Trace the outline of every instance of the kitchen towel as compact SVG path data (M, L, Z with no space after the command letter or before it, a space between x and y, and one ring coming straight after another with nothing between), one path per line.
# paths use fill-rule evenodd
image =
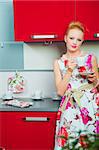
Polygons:
M33 102L29 102L15 99L11 100L2 102L4 103L2 104L4 104L12 106L14 106L22 108L28 107L33 105Z
M8 78L8 91L12 91L10 92L15 93L17 94L23 92L25 87L25 80L23 76L19 74L21 73L17 72L16 71L15 75Z

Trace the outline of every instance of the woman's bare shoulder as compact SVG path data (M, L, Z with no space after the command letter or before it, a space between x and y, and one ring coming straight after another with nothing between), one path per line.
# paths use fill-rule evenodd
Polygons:
M53 64L54 68L60 67L59 66L59 60L61 59L55 59L54 62L54 66Z
M97 58L93 53L92 58L92 62L96 64L98 63L98 59Z
M54 60L54 64L57 64L59 60L58 58Z

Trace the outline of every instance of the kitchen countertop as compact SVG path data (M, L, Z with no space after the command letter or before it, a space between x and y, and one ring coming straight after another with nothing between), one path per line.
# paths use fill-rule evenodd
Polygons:
M60 101L52 100L51 98L47 98L43 99L40 101L36 101L30 98L19 98L21 99L17 98L19 100L31 102L33 102L33 105L26 108L21 108L14 106L10 106L3 104L3 100L1 98L0 101L0 111L21 111L25 112L27 111L31 111L34 112L32 111L41 112L57 112L59 107Z

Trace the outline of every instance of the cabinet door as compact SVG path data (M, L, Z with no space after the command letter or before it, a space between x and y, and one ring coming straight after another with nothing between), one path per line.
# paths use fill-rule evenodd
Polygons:
M64 35L70 22L74 21L75 19L75 0L64 0L64 19L62 23L63 25L63 29L61 33L63 33L63 38L64 36Z
M55 131L56 117L56 113L52 112L46 113L48 112L3 112L3 116L4 114L6 117L3 123L3 125L4 125L6 121L6 124L2 129L5 127L5 132L0 132L4 135L1 135L2 141L2 146L6 148L6 150L53 150L54 148L54 139Z
M6 134L6 117L5 113L0 112L0 147L1 149L0 150L2 150L2 149L6 147L6 140L5 136ZM5 150L6 149L4 149L4 150Z
M64 39L64 33L66 29L66 25L71 21L74 19L74 1L62 0L57 0L59 1L53 0L42 0L38 1L34 0L19 0L21 1L14 0L14 22L15 40L18 41L32 42L39 41L63 41ZM43 35L48 36L46 37L40 37ZM39 37L35 37L38 35L40 35ZM51 34L54 37L50 37Z
M85 37L86 40L99 40L99 23L98 18L99 18L98 14L97 10L98 12L99 6L99 1L95 0L91 0L91 1L88 0L84 1L76 0L76 20L81 21L85 26L86 31L84 32L86 32Z

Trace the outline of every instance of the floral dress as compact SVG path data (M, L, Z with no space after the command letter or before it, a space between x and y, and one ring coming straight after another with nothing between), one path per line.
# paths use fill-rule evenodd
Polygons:
M53 150L62 150L62 146L63 148L65 146L68 139L71 136L75 138L78 136L78 132L81 131L82 131L83 134L85 134L84 131L87 131L87 133L99 133L99 121L98 119L99 113L97 112L99 104L99 94L97 90L92 83L88 83L87 77L85 75L81 75L80 72L82 72L86 70L86 69L91 71L92 67L92 60L93 54L87 54L84 56L82 56L83 60L83 66L79 67L77 67L73 70L72 75L68 84L66 92L62 98L59 109L57 115L56 127L55 144L55 149ZM67 69L66 64L67 59L66 61L62 56L58 61L58 62L62 76L66 73ZM63 136L66 138L61 138L61 136Z

